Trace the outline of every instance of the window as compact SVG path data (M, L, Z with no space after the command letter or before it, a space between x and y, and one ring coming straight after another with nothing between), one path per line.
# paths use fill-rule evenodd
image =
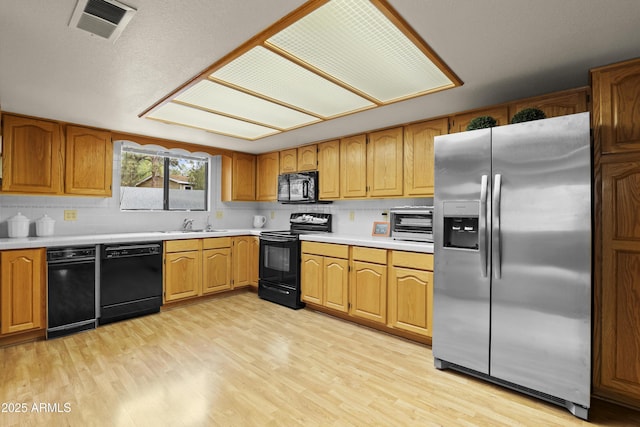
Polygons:
M120 205L121 210L176 210L191 211L207 209L209 158L140 149L123 145L121 149L121 164Z

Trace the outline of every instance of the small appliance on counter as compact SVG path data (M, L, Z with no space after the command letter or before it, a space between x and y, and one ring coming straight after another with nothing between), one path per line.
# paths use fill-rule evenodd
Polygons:
M54 234L54 230L55 220L48 216L49 215L44 214L43 216L36 221L36 235L40 237L51 236Z
M295 309L303 308L305 305L301 300L300 274L301 248L300 234L311 233L326 233L331 232L332 222L332 215L320 213L292 213L290 217L290 229L281 231L263 231L260 236L259 271L259 279L258 294L260 298Z
M29 232L29 219L25 216L18 212L17 214L11 217L7 220L8 226L8 236L11 238L23 238L28 236Z
M425 242L433 242L433 206L403 206L390 209L391 236L396 240L401 240Z

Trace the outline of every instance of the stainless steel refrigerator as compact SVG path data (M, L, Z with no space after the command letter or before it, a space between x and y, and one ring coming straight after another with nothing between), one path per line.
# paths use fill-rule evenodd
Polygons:
M591 351L591 241L592 209L591 159L589 112L572 115L435 137L434 254L434 311L433 352L436 368L451 368L481 377L567 407L576 416L586 419L590 405Z

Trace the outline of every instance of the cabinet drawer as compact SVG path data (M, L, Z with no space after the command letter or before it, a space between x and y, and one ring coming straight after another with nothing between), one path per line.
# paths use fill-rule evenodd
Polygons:
M174 252L192 251L196 251L201 249L201 239L188 239L186 240L179 240L165 241L164 248L165 246L165 252L169 253Z
M302 241L302 252L307 253L333 257L338 258L348 259L348 245L334 244Z
M203 245L203 249L210 249L227 248L231 248L231 237L221 237L219 238L209 238L203 239L202 243Z
M353 260L357 260L364 261L381 264L387 264L387 249L380 249L354 246L352 249Z
M433 255L424 253L400 251L393 250L391 254L391 264L394 266L404 267L416 269L433 271Z

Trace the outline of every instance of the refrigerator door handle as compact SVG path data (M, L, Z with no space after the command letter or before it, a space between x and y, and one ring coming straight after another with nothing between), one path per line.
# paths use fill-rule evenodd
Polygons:
M487 203L488 181L488 175L482 175L481 180L480 202L479 223L479 245L481 269L482 277L487 277L488 271L487 258L488 260L487 247Z
M500 213L501 191L501 174L496 174L494 178L492 215L492 259L494 275L496 279L501 279L501 249L500 245L501 241L500 236Z

